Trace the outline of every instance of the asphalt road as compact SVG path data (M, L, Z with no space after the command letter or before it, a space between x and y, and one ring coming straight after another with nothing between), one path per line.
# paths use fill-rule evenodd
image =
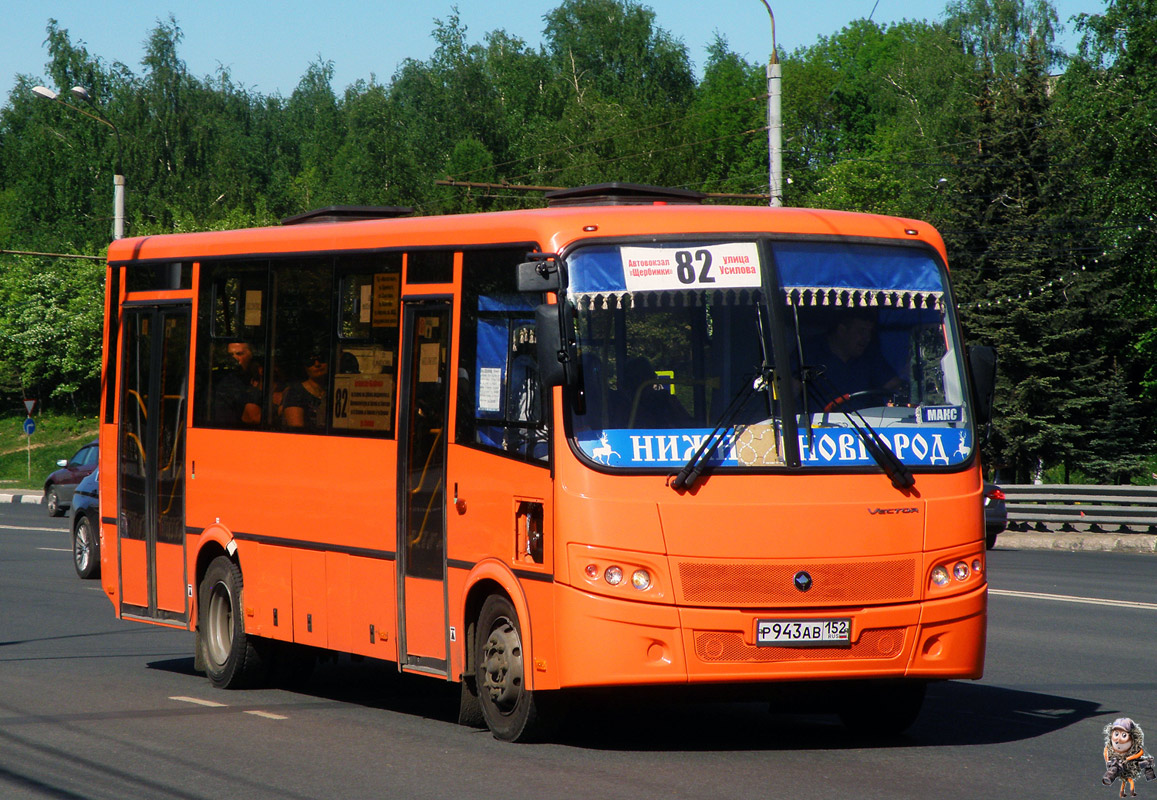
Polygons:
M191 633L115 620L97 581L80 581L72 569L65 520L50 520L38 506L0 505L0 798L179 798L501 798L837 798L1116 797L1116 789L1101 786L1103 725L1123 714L1157 730L1156 558L1135 555L997 550L990 553L990 617L986 676L978 682L948 682L932 686L922 717L906 736L883 740L852 737L831 715L769 712L765 704L655 703L624 695L584 706L552 745L509 745L455 724L456 693L436 681L404 677L376 662L326 664L301 688L220 693L192 671ZM1157 782L1138 786L1139 796L1157 796Z

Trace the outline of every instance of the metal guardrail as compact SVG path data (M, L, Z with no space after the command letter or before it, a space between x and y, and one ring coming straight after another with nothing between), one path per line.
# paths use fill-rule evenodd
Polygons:
M1006 497L1009 530L1068 531L1083 529L1093 531L1126 532L1153 532L1157 527L1157 487L1102 485L1001 485Z

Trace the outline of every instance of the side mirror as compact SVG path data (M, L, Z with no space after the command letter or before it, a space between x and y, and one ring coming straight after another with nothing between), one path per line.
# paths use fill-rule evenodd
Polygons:
M561 284L557 262L552 254L543 254L543 258L519 264L517 272L517 284L519 292L558 292Z
M560 304L543 304L538 306L535 313L536 329L536 351L540 383L545 387L571 385L577 380L576 365L573 347L563 341Z
M974 409L979 424L988 424L991 420L993 411L997 364L996 350L990 346L975 346L969 348L969 367L972 379Z

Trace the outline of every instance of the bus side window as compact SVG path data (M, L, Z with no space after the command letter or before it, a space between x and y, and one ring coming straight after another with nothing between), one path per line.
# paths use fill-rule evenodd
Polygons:
M195 424L213 427L238 428L266 427L271 419L266 381L268 366L265 356L265 341L268 328L268 263L264 261L225 262L202 268L197 379L194 413Z
M396 401L396 358L399 336L401 253L339 256L337 260L339 303L339 316L337 328L337 360L333 383L331 425L333 430L348 434L393 438Z
M333 362L331 347L332 322L330 297L333 291L333 263L331 258L295 259L276 261L274 273L275 301L274 338L272 348L274 360L284 372L286 382L281 397L279 426L283 430L302 433L326 433L332 408L329 401Z

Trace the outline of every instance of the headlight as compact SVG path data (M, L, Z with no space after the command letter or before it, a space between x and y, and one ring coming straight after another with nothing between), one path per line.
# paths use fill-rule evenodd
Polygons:
M606 569L604 573L604 578L608 584L615 586L619 585L623 579L623 572L621 568L617 566L611 566Z
M632 577L632 585L636 590L644 591L650 587L652 580L649 572L643 569L638 569L633 572Z
M938 586L944 586L948 584L950 580L947 568L943 566L938 566L933 569L931 576L933 582Z
M965 562L961 561L955 564L953 570L953 574L957 581L963 581L967 579L970 573L968 565Z

